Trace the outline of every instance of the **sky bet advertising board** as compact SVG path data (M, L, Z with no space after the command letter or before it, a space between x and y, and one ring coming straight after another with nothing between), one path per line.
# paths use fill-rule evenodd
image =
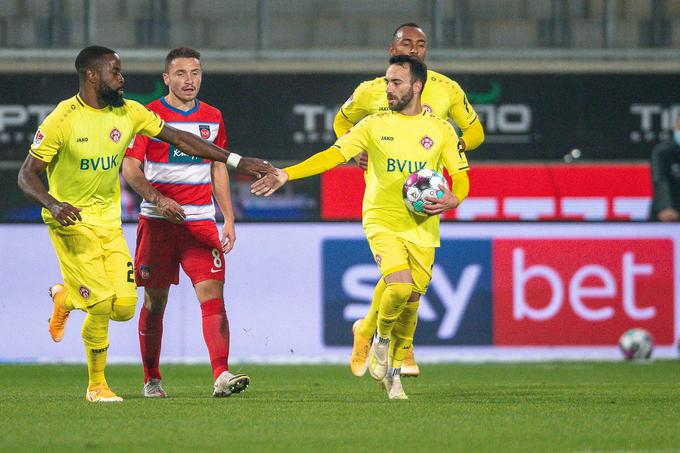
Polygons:
M622 332L632 327L642 327L653 333L656 345L672 345L675 340L676 286L675 282L677 246L671 238L596 237L577 229L552 226L544 229L551 237L511 237L515 229L504 226L491 227L492 235L473 234L468 238L451 239L444 236L437 254L428 293L421 299L416 340L418 346L464 345L493 346L615 346ZM329 345L351 345L351 323L368 311L375 283L380 276L365 240L327 239L323 243L323 300L324 342Z
M637 326L653 334L655 358L676 358L679 333L680 229L677 225L642 223L442 223L441 247L437 250L430 286L420 302L415 340L417 357L422 361L541 360L622 359L617 342L623 332ZM318 363L322 362L347 363L352 344L351 324L367 313L379 273L359 223L263 223L237 224L238 242L226 258L225 301L230 322L231 354L235 362ZM46 331L51 304L45 289L61 277L46 226L37 225L0 225L0 249L8 258L0 262L0 310L0 361L83 361L80 327L85 313L74 312L63 341L55 344ZM163 352L166 362L207 360L201 329L200 312L190 280L181 273L179 286L173 286L164 321L164 330L173 334L164 339ZM109 360L139 363L137 320L111 324ZM136 225L124 225L124 234L134 255ZM140 288L138 307L144 299Z

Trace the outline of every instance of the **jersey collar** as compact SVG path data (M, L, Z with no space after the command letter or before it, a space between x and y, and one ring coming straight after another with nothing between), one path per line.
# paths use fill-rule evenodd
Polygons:
M165 100L165 96L164 96L160 98L161 103L167 108L172 111L180 114L186 116L188 116L193 113L197 111L199 107L199 101L196 97L195 101L195 105L192 109L185 111L176 108L172 106Z
M95 108L85 103L80 96L78 92L75 96L76 102L83 108L92 112L101 112L99 113L106 111L110 106L106 106L100 109Z

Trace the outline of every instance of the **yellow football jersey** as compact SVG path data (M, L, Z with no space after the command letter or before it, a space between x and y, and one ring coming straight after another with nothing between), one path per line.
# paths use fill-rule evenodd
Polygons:
M165 124L157 115L135 101L127 100L122 107L109 106L102 109L96 109L84 103L81 97L77 95L60 103L45 119L38 129L29 152L33 157L48 163L47 172L50 194L58 200L82 209L81 215L84 222L94 225L109 226L119 226L121 221L119 170L128 144L136 134L156 136ZM42 209L43 220L48 224L58 224L47 209Z
M382 232L389 232L423 247L439 247L439 226L440 216L418 216L410 212L403 203L402 192L403 184L410 174L424 168L441 171L443 166L452 175L469 169L465 153L457 150L458 136L450 123L424 110L420 115L409 116L390 111L367 117L334 143L346 160L365 150L368 154L368 168L366 174L366 189L363 200L362 215L363 224L367 237Z
M447 77L434 71L428 70L426 83L422 93L421 102L425 110L444 120L451 118L463 132L479 118L473 107L468 101L466 96L459 84ZM379 77L360 84L349 99L341 106L340 114L351 123L356 124L363 118L369 115L389 110L386 94L386 82L384 77ZM336 130L336 136L342 136L348 130Z

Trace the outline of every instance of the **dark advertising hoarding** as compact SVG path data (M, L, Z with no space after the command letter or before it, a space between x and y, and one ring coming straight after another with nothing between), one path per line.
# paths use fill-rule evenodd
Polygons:
M680 98L673 97L680 82L680 74L467 74L459 76L449 74L462 85L481 118L486 130L486 141L473 160L560 160L573 149L581 150L583 159L608 160L648 159L651 147L669 134L674 119L680 111ZM208 74L204 77L201 99L222 109L232 149L278 161L296 161L325 148L334 141L332 124L335 113L357 84L378 74ZM38 124L57 102L74 94L78 88L75 74L8 74L0 76L0 130L1 160L22 160ZM165 90L159 77L153 75L127 74L126 96L147 102L163 94Z
M449 74L462 85L485 126L486 139L481 148L468 154L471 164L484 161L518 162L522 161L563 162L566 155L576 148L584 160L608 161L648 160L651 149L658 141L669 137L674 119L680 111L680 99L672 96L680 82L680 74L467 74L459 76ZM280 164L296 162L327 147L334 141L333 118L339 107L361 81L373 78L375 74L214 74L206 73L200 98L222 110L231 149L242 154L259 156ZM0 187L6 195L0 207L0 221L39 220L35 206L30 204L16 188L17 164L23 160L38 125L59 101L74 95L78 88L76 74L0 74ZM247 181L238 180L234 198L239 218L243 220L314 220L320 218L319 179L313 178L290 186L285 193L264 201L250 197ZM127 73L126 78L126 96L147 103L166 93L159 75ZM128 219L135 219L138 200L129 191L124 210Z

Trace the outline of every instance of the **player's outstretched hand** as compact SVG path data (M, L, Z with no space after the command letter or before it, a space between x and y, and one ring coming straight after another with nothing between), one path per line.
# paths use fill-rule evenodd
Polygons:
M80 214L81 209L77 208L66 202L56 202L49 206L48 207L54 219L58 221L61 225L65 226L74 225L78 221L82 221L82 218Z
M258 158L246 157L242 157L238 163L236 170L242 174L246 174L255 178L261 178L265 175L270 174L276 174L276 169L269 162Z
M254 182L251 186L251 193L259 196L260 195L269 196L288 181L288 174L284 171L280 169L276 169L276 174L268 174L262 178Z
M186 215L181 205L172 199L167 197L160 197L156 203L156 206L160 214L164 216L166 220L170 221L171 223L178 224L182 223L185 219Z
M359 167L365 171L367 170L368 162L368 155L365 151L353 157L354 160Z
M440 214L445 211L456 208L460 204L460 200L444 185L440 185L439 187L444 193L441 198L431 197L425 197L425 200L433 204L425 204L423 210L429 215L433 215Z

